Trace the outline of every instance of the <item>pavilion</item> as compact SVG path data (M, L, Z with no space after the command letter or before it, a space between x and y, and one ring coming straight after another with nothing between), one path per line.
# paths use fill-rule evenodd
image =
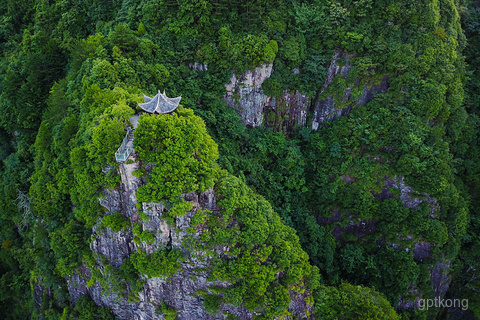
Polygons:
M152 113L156 112L162 114L169 113L173 111L178 107L181 97L172 98L168 98L165 93L165 90L162 94L159 90L157 94L153 97L149 97L144 94L144 103L138 103L139 107L148 112Z
M164 114L172 112L178 107L181 97L172 98L168 98L165 93L165 90L162 94L159 90L157 94L153 97L149 97L144 94L144 103L138 103L139 107L145 111L151 113L156 113ZM133 143L134 136L132 130L129 126L126 135L120 146L115 154L116 160L118 162L125 162L130 155L130 154L134 152ZM136 129L138 122L138 115L130 118L130 122L132 123L134 129Z

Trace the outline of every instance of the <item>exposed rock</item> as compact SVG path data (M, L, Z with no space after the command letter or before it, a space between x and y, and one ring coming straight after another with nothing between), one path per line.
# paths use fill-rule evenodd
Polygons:
M350 70L350 62L349 62L352 56L347 53L344 53L339 51L335 51L333 55L328 69L327 70L327 76L324 83L323 88L321 93L332 83L335 76L340 73L343 77L347 77ZM343 68L341 68L338 62L338 59L343 59L347 61L347 63L345 66L345 71L342 72Z
M433 245L430 243L424 241L422 242L415 242L413 252L414 256L414 260L418 262L423 262L424 259L432 257L432 249Z
M285 89L280 97L270 97L265 94L261 86L266 79L269 78L272 72L272 64L264 65L254 70L249 70L238 77L233 71L230 81L226 86L226 94L224 98L228 105L236 110L245 125L250 128L259 126L263 124L281 131L290 129L299 126L305 126L307 121L307 115L311 102L311 98L297 90L290 92ZM297 68L291 71L297 75L301 71Z
M336 119L349 114L353 108L366 104L374 99L375 95L387 92L389 88L388 83L388 77L384 76L379 84L368 85L364 84L359 97L352 94L353 89L359 90L360 83L360 79L356 79L354 84L346 88L344 93L340 92L324 97L324 92L329 88L336 77L340 77L347 78L352 68L350 61L354 56L344 52L336 51L333 56L329 67L327 71L327 76L319 96L322 97L316 102L313 114L311 125L313 130L317 130L322 123ZM339 60L343 61L346 63L341 66Z
M434 213L440 210L438 203L433 197L426 193L420 193L416 191L411 187L405 184L404 177L396 177L392 178L379 179L378 182L384 184L381 193L376 193L372 192L375 197L384 200L397 196L388 189L392 188L400 190L399 198L406 207L412 209L417 209L420 204L425 203L429 205L431 216L428 218L435 219ZM361 220L354 216L343 216L338 208L330 211L332 215L328 217L317 216L317 222L321 225L328 225L340 222L347 218L347 224L343 227L335 224L332 229L332 234L338 241L342 241L342 235L349 233L354 235L359 239L367 236L377 231L375 223L375 220ZM433 286L435 297L440 298L444 297L448 290L451 279L449 275L450 261L436 261L428 260L428 266L430 273L430 278ZM422 240L413 241L413 248L406 248L402 244L387 242L383 236L377 240L377 245L380 247L388 245L397 250L402 250L413 253L413 259L418 263L422 263L426 259L434 257L433 252L434 244ZM419 308L423 293L417 289L414 282L410 291L406 296L400 298L397 308L405 310ZM347 183L354 183L356 180L347 175L339 177ZM415 237L408 235L399 235L399 240L408 240L412 241Z
M400 195L399 197L404 205L408 208L413 209L417 209L420 204L425 203L429 205L430 209L430 213L435 213L440 209L438 204L436 200L427 193L420 193L416 191L411 187L405 184L404 177L398 177L396 176L392 179L385 179L385 184L383 188L381 193L374 193L374 196L380 199L386 199L394 197L394 194L388 191L389 188L394 188L400 190Z
M346 233L350 233L354 235L359 239L364 237L375 232L376 228L375 221L371 220L365 220L367 221L361 220L350 216L347 226L343 227L336 225L332 231L332 235L338 240L342 241L342 235Z
M75 273L66 278L69 293L73 304L75 304L78 298L83 295L88 294L88 290L85 282L82 276L75 272Z
M298 293L291 291L290 292L291 303L288 309L297 319L307 319L306 314L306 309L308 312L308 314L313 315L314 311L313 304L306 302L308 301L310 292L307 290L303 293ZM313 317L309 317L308 319L313 319Z
M111 190L105 189L104 192L105 197L100 199L99 201L102 206L109 212L113 213L122 211L121 210L121 203L120 194L117 190L113 189Z
M46 294L50 297L52 296L51 294L50 287L48 288L44 288L46 287L40 284L40 283L42 279L40 277L37 282L36 280L33 287L33 298L37 306L37 307L41 307L44 293L48 293Z
M434 265L429 267L430 273L430 278L432 282L434 291L434 297L439 300L443 298L448 290L450 281L451 281L451 276L448 275L448 271L450 267L450 261L440 261ZM421 307L420 300L423 296L422 292L416 288L414 284L412 284L412 288L406 296L401 298L398 304L398 308L405 310L418 309Z
M315 107L313 116L311 126L313 130L317 130L322 123L333 120L341 116L344 116L349 114L351 110L351 106L335 110L335 105L333 96L330 96L322 100L317 101Z
M176 218L176 228L173 233L172 231L171 233L172 247L177 248L183 248L182 243L184 238L189 235L186 231L186 229L190 227L190 219L189 215L185 215Z
M163 205L158 203L143 203L143 211L147 217L147 221L142 221L143 230L147 230L155 233L155 241L151 244L142 244L142 248L148 253L152 253L155 248L160 248L166 246L170 243L171 239L171 234L170 236L171 229L165 220L161 218L165 209Z
M164 205L157 203L143 203L142 208L147 217L147 221L141 222L145 230L154 231L156 239L154 243L137 246L133 241L131 232L121 232L116 233L107 228L101 230L98 225L93 228L94 239L91 245L92 252L105 257L109 264L118 269L124 258L139 248L151 253L171 243L172 247L180 248L187 256L187 260L183 262L181 270L171 277L167 278L145 278L145 284L142 292L138 294L139 302L131 302L123 295L103 287L98 282L88 289L85 282L90 276L90 272L87 268L83 268L82 275L75 274L67 278L68 286L70 293L75 301L80 295L88 293L98 305L109 307L118 319L133 319L146 320L163 318L156 310L162 301L179 312L180 319L192 320L197 319L222 319L222 317L214 317L205 312L202 298L195 293L199 290L208 290L209 286L219 284L215 282L207 282L207 273L199 270L206 267L205 262L191 255L183 246L182 240L188 234L184 231L190 226L189 222L192 215L197 208L210 208L215 206L213 191L210 190L198 197L190 197L194 205L193 209L183 216L176 218L175 225L169 226L166 221L162 219L165 209ZM124 180L125 190L121 195L127 198L133 185ZM102 271L104 266L98 258L97 263ZM198 203L199 199L206 203Z
M98 253L107 258L109 264L116 268L118 268L122 263L123 259L127 257L132 253L133 247L132 238L131 234L123 231L115 232L108 228L103 228L98 225L93 227L93 239L90 245L92 252Z
M94 272L84 265L79 272L67 277L68 289L74 302L82 295L89 294L97 305L110 308L118 319L129 319L146 320L163 319L159 308L163 303L176 310L178 319L187 320L224 319L222 312L228 312L242 319L252 319L254 313L248 311L244 306L222 305L217 315L206 313L199 290L210 293L210 287L226 287L230 285L224 281L207 281L210 255L193 249L184 241L187 237L198 238L201 226L197 227L197 233L192 234L190 220L197 210L205 210L218 211L214 191L211 189L199 194L189 193L181 196L193 205L191 210L169 222L164 216L167 209L163 203L142 203L142 212L137 212L135 194L143 180L133 176L132 172L140 168L138 163L119 165L122 180L121 191L113 190L104 190L105 198L100 200L109 215L117 211L134 222L141 223L143 229L153 232L156 240L152 243L134 243L131 229L114 232L108 228L102 227L100 221L93 228L92 241L90 247L96 262L95 269L103 275L103 279L88 287L86 282ZM120 289L114 286L115 278L106 266L110 265L116 269L120 267L124 259L140 250L151 253L167 248L179 248L186 259L181 263L181 267L172 277L142 277L145 283L142 289L136 296L136 302L128 299L129 286L122 284ZM288 310L296 317L306 319L308 314L313 314L313 306L310 302L308 289L301 294L293 289L290 293L292 299ZM229 248L222 248L217 249L221 252Z
M263 116L262 112L270 98L266 95L265 95L261 86L266 79L269 78L272 72L272 64L264 65L253 70L248 70L238 77L233 71L230 81L226 86L226 94L224 98L228 105L230 107L235 109L242 119L242 122L248 127L256 127L261 125L263 121Z
M354 88L358 89L360 85L360 79L357 79L353 85L346 88L344 93L338 93L321 98L316 102L313 114L311 126L313 130L317 130L322 123L336 119L342 116L348 115L352 109L366 104L374 99L376 94L388 92L388 79L385 75L379 84L370 85L364 84L361 93L360 97L355 97L351 94ZM336 51L333 55L327 71L327 76L319 97L322 97L323 93L328 89L336 77L340 77L347 78L352 68L350 61L354 56L345 52ZM341 66L339 60L345 61L345 64ZM336 101L335 97L341 96L340 101Z
M125 216L129 217L137 213L136 203L137 205L136 192L138 189L142 182L140 178L134 176L133 172L140 169L140 164L136 162L128 164L128 162L118 164L122 182L121 187L122 196L121 199L122 208L122 212Z
M191 63L187 65L191 70L195 70L198 71L203 72L208 70L208 65L207 63L203 64L201 64L197 62L196 62L192 64Z
M283 131L298 127L305 126L307 121L307 115L311 102L311 98L297 90L290 92L284 89L283 94L279 98L273 97L269 99L265 106L264 111L266 121L265 122L265 126L273 127L279 131Z
M261 87L263 83L272 73L272 64L259 67L254 70L249 70L238 77L233 71L230 81L226 86L225 100L230 107L235 109L242 119L243 123L250 128L264 124L279 131L287 131L299 126L305 126L312 99L297 90L291 92L284 90L281 97L270 97L266 95ZM371 83L373 79L357 79L343 91L325 95L331 91L334 80L338 77L345 79L349 76L352 66L351 61L354 55L345 52L337 51L333 54L327 73L325 81L319 93L319 98L314 104L311 126L312 130L317 130L321 124L349 114L352 109L372 101L377 94L388 92L388 77L378 78L379 83ZM300 70L296 68L292 72L299 75Z
M431 276L431 280L433 284L435 297L440 298L444 297L447 291L448 291L449 285L451 281L451 276L449 276L448 271L450 267L450 261L440 261L435 265L430 268Z
M350 184L351 183L355 182L357 179L347 174L345 174L340 177L342 180L343 181Z
M401 297L401 298L398 303L398 309L408 310L417 309L420 307L420 300L422 296L422 293L416 288L415 284L411 284L411 288L412 287L410 291L405 297Z
M384 76L379 84L375 85L372 85L369 89L367 85L364 85L360 99L357 101L356 106L362 105L362 106L366 104L374 99L375 95L387 92L389 88L388 81L388 77Z

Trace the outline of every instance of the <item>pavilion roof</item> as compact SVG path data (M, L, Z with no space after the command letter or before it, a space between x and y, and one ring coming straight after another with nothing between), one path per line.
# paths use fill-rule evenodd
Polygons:
M182 96L174 98L168 98L165 93L165 90L162 94L159 90L157 94L153 97L149 97L144 94L144 103L137 104L144 110L150 113L158 112L162 114L171 112L175 110L178 106Z

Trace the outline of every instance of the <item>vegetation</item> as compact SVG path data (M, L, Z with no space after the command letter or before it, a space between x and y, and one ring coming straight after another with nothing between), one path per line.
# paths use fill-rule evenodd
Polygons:
M313 278L318 270L310 266L307 255L300 247L298 238L290 227L285 226L268 202L262 197L256 195L243 183L239 179L229 175L218 181L216 187L217 194L222 197L218 203L222 210L219 216L211 215L208 224L211 231L210 245L230 244L229 251L224 254L234 259L217 259L213 261L214 268L210 277L211 280L218 279L227 281L233 285L224 291L224 302L238 306L243 305L250 311L260 311L265 319L271 319L285 313L290 303L289 290L292 286L302 285L302 280L309 276ZM212 304L212 296L207 301ZM315 289L315 285L311 285L310 289ZM278 276L279 271L282 275Z
M182 260L182 256L181 252L177 249L173 249L169 251L164 250L145 255L144 253L140 252L135 253L131 255L131 259L133 266L137 269L140 274L145 275L149 277L167 277L172 275L180 268L180 264Z
M388 302L380 293L368 288L364 288L346 283L342 283L339 287L322 287L318 294L316 302L316 314L323 319L336 319L343 317L350 319L400 319Z
M172 200L177 198L183 193L195 191L205 191L213 186L213 175L215 171L214 164L218 157L217 146L206 132L205 125L201 119L193 115L192 110L180 108L172 115L148 116L144 115L140 118L137 130L135 130L135 149L141 161L147 164L154 164L149 174L147 183L139 188L137 195L138 200L144 202L158 202L162 200ZM176 210L185 212L184 204L178 203L175 208L169 209L172 213Z
M102 275L89 248L93 226L99 223L115 232L132 232L136 243L154 243L155 235L120 214L106 214L98 200L104 196L104 189L118 188L121 181L114 154L125 135L125 129L143 97L164 88L169 96L182 95L182 105L172 115L142 115L135 133L135 148L141 167L135 174L146 180L137 193L138 202L161 202L167 209L164 217L171 225L194 207L181 194L215 188L220 212L196 211L192 219L190 233L201 232L200 241L191 241L209 253L227 244L229 259L211 254L211 278L233 283L228 289L203 295L206 310L214 315L222 304L242 305L267 319L287 314L291 288L313 292L316 316L326 318L446 319L452 310L404 310L401 303L435 296L431 268L449 265L442 271L452 278L445 297L469 299L469 313L480 318L479 235L480 138L479 129L480 61L478 57L480 14L478 1L338 0L182 1L148 0L137 1L7 0L0 2L0 245L0 313L4 319L112 319L112 314L82 296L73 306L65 279L83 265L92 268L90 283L98 282L115 291L129 292L132 300L144 284L140 277L170 276L178 272L184 254L173 248L160 248L149 255L140 250L124 260L119 269L107 264ZM262 88L271 97L280 97L284 91L305 93L313 100L305 127L286 126L286 105L267 115L263 127L247 129L222 99L233 69L238 77L243 72L272 62L273 73ZM336 109L352 107L350 114L313 130L308 127L316 101L332 96ZM380 83L385 78L389 88L366 105L355 107L364 89ZM336 53L343 54L337 65L350 67L348 74L333 77L329 86L324 87L331 58ZM159 309L167 318L174 318L177 312L163 302ZM196 63L208 66L203 73L188 66ZM346 91L351 89L351 100L344 100ZM45 288L38 303L38 289ZM418 247L425 248L425 254L418 254Z

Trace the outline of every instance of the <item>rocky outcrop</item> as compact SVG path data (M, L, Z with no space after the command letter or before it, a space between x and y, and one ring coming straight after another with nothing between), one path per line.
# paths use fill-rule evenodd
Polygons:
M389 191L389 188L399 189L400 193L399 198L406 207L412 209L417 209L419 205L425 203L429 206L429 210L432 215L439 210L438 202L433 197L426 193L420 193L416 191L411 187L404 183L404 177L398 177L396 176L392 179L385 179L383 188L381 193L373 193L374 196L382 200L394 197L395 195Z
M138 244L133 242L132 230L115 232L98 224L94 226L91 247L92 252L97 258L97 267L106 279L111 277L105 267L109 265L116 269L121 265L124 259L141 249L148 254L169 246L180 249L187 257L176 274L168 278L151 278L143 277L145 284L142 291L138 293L138 301L130 301L124 292L115 292L97 282L90 287L86 286L92 271L83 266L81 274L75 273L67 279L69 291L74 301L82 294L89 294L96 304L110 308L118 319L136 319L140 320L163 319L157 308L162 305L162 301L171 308L176 309L182 319L218 319L206 312L203 306L203 299L197 294L197 290L208 290L209 286L219 284L207 282L207 275L205 271L199 271L206 267L205 262L190 253L183 245L183 239L189 235L185 230L190 227L190 219L196 210L214 208L216 203L212 189L199 196L195 194L188 194L183 197L193 203L193 208L183 216L176 218L174 225L168 225L167 221L162 218L166 209L162 203L142 203L142 210L146 217L140 219L137 211L135 194L143 180L132 175L134 171L140 168L138 163L120 164L120 172L122 180L121 192L114 190L105 190L105 197L99 201L106 209L108 215L118 211L130 219L131 223L139 222L145 230L153 232L155 241L151 243L142 242ZM106 283L113 281L109 279Z
M353 108L364 105L373 100L378 94L387 92L389 88L387 76L373 79L369 77L362 79L351 79L350 73L353 67L352 62L354 55L336 50L332 57L323 86L318 89L318 99L314 99L297 90L289 91L285 89L280 97L270 97L265 94L262 88L262 84L273 72L272 65L263 65L253 70L249 70L239 76L233 71L230 81L226 86L226 92L224 99L230 107L236 110L245 125L250 128L264 125L280 131L286 131L301 126L311 126L312 130L317 130L321 124L349 114ZM312 111L311 122L307 124L307 114ZM200 70L198 66L191 65L191 69ZM301 71L297 68L293 72L297 75Z
M228 106L236 110L245 125L250 128L264 125L283 131L297 127L307 125L307 115L311 102L311 98L297 90L292 91L284 90L280 97L270 97L265 94L262 88L263 82L273 73L272 64L260 66L254 70L249 70L238 77L233 71L230 81L226 86L226 94L224 98ZM297 68L294 72L300 72Z
M261 86L266 79L269 78L272 72L272 64L264 65L253 70L249 70L238 77L235 72L232 72L232 76L229 83L226 86L226 94L224 98L228 105L230 107L235 109L242 119L242 122L248 127L257 127L263 124L263 110L270 99L267 95L265 95Z
M196 62L195 63L191 64L193 63L188 64L188 66L191 70L195 70L198 71L203 72L208 70L208 64L203 64Z
M344 52L336 51L332 58L323 87L320 91L319 98L315 104L311 125L313 130L317 130L322 123L336 119L349 114L353 108L364 105L373 100L377 94L388 92L388 77L382 77L380 83L376 84L363 83L360 79L354 79L353 83L350 83L346 80L349 75L352 68L351 61L353 55ZM345 82L346 89L339 92L334 86L335 79ZM338 61L342 61L343 65Z
M412 252L414 260L418 263L427 263L431 281L433 288L435 297L440 298L444 297L450 285L451 277L449 273L451 262L442 258L433 261L433 251L435 244L419 239L414 240L412 248L407 248L401 244L387 241L382 236L376 240L378 247L390 246L396 250L403 250L408 252ZM422 193L418 192L404 182L404 177L396 176L392 178L379 179L377 183L382 183L383 187L380 193L371 192L374 196L382 200L398 197L407 208L417 210L422 203L428 205L430 214L426 219L436 219L435 215L440 209L438 202L432 196L427 193ZM334 209L330 211L331 215L327 217L317 216L317 222L321 225L332 225L331 232L335 239L340 242L344 242L343 237L347 234L353 235L358 239L366 238L378 231L376 219L363 220L353 215L342 215L339 209ZM410 292L406 295L400 298L398 305L398 309L408 310L420 307L420 300L425 294L417 288L415 283L412 283ZM348 183L355 183L356 179L344 174L341 179ZM399 240L403 240L412 241L414 237L408 234L399 235ZM397 195L393 193L390 189L396 189L399 191Z
M447 292L452 278L449 273L450 266L451 262L449 261L439 261L434 265L429 268L434 289L434 296L438 298L443 298Z
M143 182L141 178L135 177L132 172L140 168L138 163L120 164L120 172L122 183L119 189L104 190L105 197L99 201L106 210L107 215L119 212L132 224L117 232L103 226L100 221L93 227L92 240L90 247L95 261L94 265L82 266L80 270L67 278L69 292L74 302L82 295L88 294L97 305L110 308L118 319L128 319L145 320L164 319L161 309L167 307L171 312L176 313L179 320L224 319L227 313L234 315L239 319L252 319L254 313L248 311L245 307L222 304L216 314L210 314L205 309L202 293L212 293L212 287L228 287L229 283L208 279L211 254L193 248L189 241L198 238L203 225L193 227L191 223L192 218L198 210L219 211L214 191L211 189L199 194L191 193L182 195L183 199L192 204L192 208L183 215L177 217L172 221L164 217L169 210L163 203L142 203L137 206L136 192ZM154 277L140 276L144 283L140 291L131 295L132 286L120 279L116 273L126 258L137 252L148 254L165 249L179 249L184 257L177 272L171 276ZM313 314L313 306L309 297L309 291L304 289L303 294L292 289L291 296L290 312L299 318L306 319L308 314ZM144 231L152 232L155 240L147 242L136 240L131 227L136 223L140 224ZM98 275L95 282L89 281L94 272ZM220 247L219 253L227 249Z
M275 128L278 131L286 131L298 127L307 126L307 115L311 102L311 98L297 90L290 92L288 90L284 90L282 95L278 98L274 97L270 98L266 104L264 109L265 121L266 126Z
M450 266L450 261L444 261L440 260L433 265L429 266L430 275L430 279L433 285L435 299L443 299L443 298L448 290L452 277L448 273ZM421 300L424 295L413 283L412 287L409 293L405 296L401 298L398 304L398 308L405 310L417 309L421 308Z
M107 259L108 264L116 268L120 267L124 259L130 255L135 250L132 241L132 234L129 232L119 231L121 232L114 232L109 228L103 228L99 223L93 227L93 236L90 246L93 253L101 255Z
M120 205L121 203L122 212L128 217L134 216L137 212L137 206L136 192L138 188L142 183L141 179L133 175L133 172L140 169L140 165L136 162L130 163L125 162L119 164L119 169L122 182L120 186L121 190L121 198ZM115 201L112 202L115 203Z

